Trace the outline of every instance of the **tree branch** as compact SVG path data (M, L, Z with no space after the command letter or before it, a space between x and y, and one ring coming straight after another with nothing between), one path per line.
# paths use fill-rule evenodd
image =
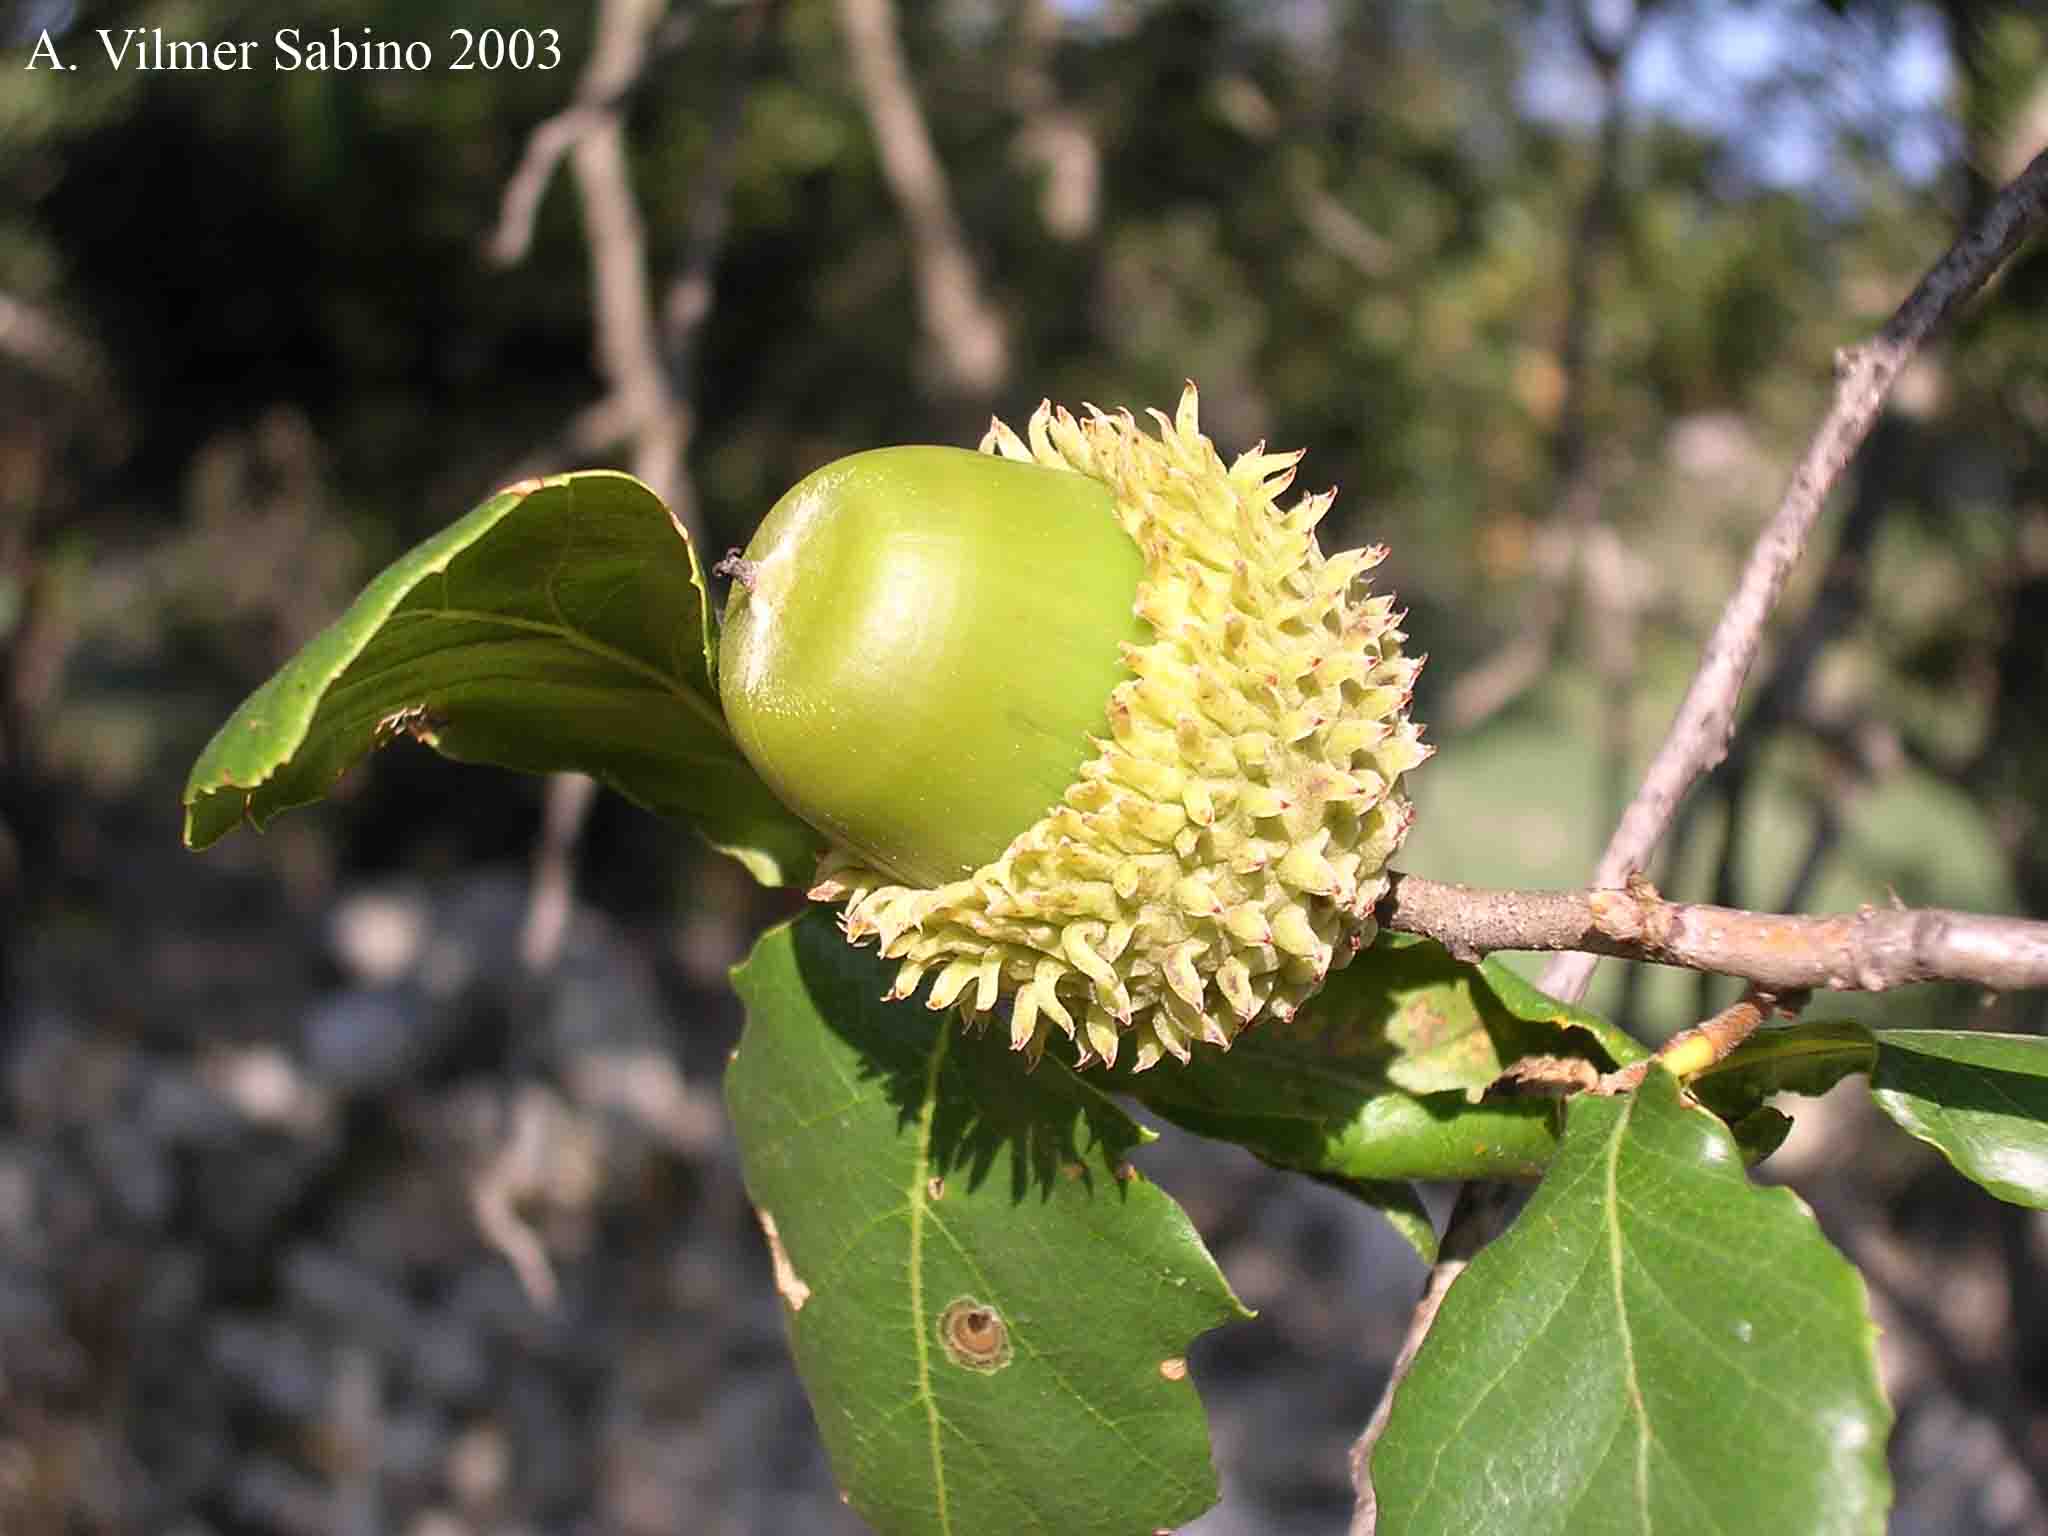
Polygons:
M530 250L537 214L559 162L583 137L617 114L646 81L648 68L682 46L691 29L691 17L683 14L658 27L659 8L646 17L654 36L645 45L627 49L608 48L603 26L572 105L542 121L530 134L519 164L507 181L501 197L499 220L485 246L489 258L501 267L518 266Z
M1726 1059L1774 1015L1795 1019L1810 997L1803 990L1780 995L1752 985L1734 1004L1671 1037L1654 1055L1596 1077L1592 1092L1610 1095L1637 1091L1652 1068L1660 1065L1681 1079L1689 1078Z
M979 399L994 394L1008 370L1008 344L1001 318L987 303L953 208L947 183L912 84L900 40L893 0L839 0L838 8L853 77L872 128L885 180L903 215L908 231L921 321L948 389Z
M783 0L753 0L736 16L732 41L735 58L693 193L684 235L682 262L661 303L658 336L651 314L646 323L658 351L665 374L674 463L669 503L672 512L695 539L702 533L693 480L686 463L697 425L697 364L701 334L714 308L717 273L731 226L731 197L748 96L759 75L782 13Z
M2048 987L2048 922L1937 909L1864 908L1855 913L1817 916L1756 913L1724 907L1666 901L1640 877L1625 887L1559 891L1488 890L1437 882L1397 872L1377 912L1383 927L1430 938L1464 960L1501 950L1579 952L1661 964L1735 977L1776 992L1802 989L1875 992L1932 980L1960 982L2000 991Z
M1055 80L1052 60L1062 21L1060 7L1051 0L1020 0L1008 87L1011 108L1020 121L1011 149L1016 159L1043 172L1039 201L1041 223L1054 238L1064 242L1080 240L1096 230L1101 202L1101 150L1083 115L1062 102Z
M1377 1526L1377 1498L1371 1479L1371 1456L1389 1421L1395 1392L1410 1371L1451 1286L1482 1248L1507 1228L1517 1192L1510 1184L1473 1180L1461 1186L1432 1267L1373 1417L1350 1451L1350 1470L1356 1503L1348 1536L1374 1536Z
M611 101L572 145L571 166L582 209L592 269L592 301L598 363L634 426L633 472L672 505L681 468L680 430L651 300L644 225L631 187L622 115L615 102L644 66L648 36L662 9L654 0L600 0L597 41L581 93Z
M695 424L695 376L698 339L713 307L716 271L728 233L733 169L747 98L779 16L782 0L751 0L734 18L732 46L737 58L716 116L684 232L682 264L656 309L645 228L631 185L623 126L623 105L646 83L652 63L674 51L690 29L681 19L663 24L660 0L599 0L595 43L573 105L536 128L525 158L507 187L498 230L488 246L494 260L510 264L523 256L530 238L533 207L555 162L568 153L582 208L592 274L592 306L598 364L610 389L605 398L577 413L556 445L519 465L522 476L629 441L633 473L653 487L693 538L699 533L694 491L685 463Z
M740 58L730 75L694 194L684 240L684 261L657 314L652 295L644 224L631 184L623 119L623 102L645 81L650 62L674 47L680 33L663 34L663 0L599 0L596 39L573 106L540 126L506 194L491 254L503 264L519 260L530 242L533 214L554 163L567 152L583 210L598 364L609 385L608 399L578 414L567 436L571 453L590 453L622 440L630 441L632 471L656 492L695 543L703 541L687 454L695 428L696 343L713 307L716 270L728 230L733 167L747 96L782 0L753 0L735 20L734 44ZM550 781L521 949L528 970L544 974L555 960L573 904L573 855L594 789L581 775L554 775Z
M1612 887L1643 866L1690 788L1727 755L1741 687L1758 653L1765 623L1804 547L1828 494L1878 416L1899 372L1959 304L1977 292L2016 249L2048 221L2048 151L2044 151L2010 184L1925 276L1874 339L1838 354L1835 398L1772 517L1761 532L1743 574L1705 648L1699 669L1639 790L1625 812L1594 873L1595 886ZM1543 976L1544 989L1570 1001L1582 996L1597 960L1581 952L1552 963Z

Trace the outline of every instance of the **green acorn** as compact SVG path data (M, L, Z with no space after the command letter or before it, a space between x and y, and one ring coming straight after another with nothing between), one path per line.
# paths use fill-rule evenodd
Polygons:
M773 788L832 842L811 896L845 904L844 931L901 962L891 996L908 998L929 975L928 1006L983 1018L1008 997L1011 1044L1035 1060L1055 1027L1077 1042L1080 1062L1115 1062L1128 1037L1140 1070L1203 1041L1222 1047L1261 1016L1288 1017L1373 936L1386 868L1413 817L1398 780L1430 755L1406 712L1420 660L1405 658L1392 597L1368 597L1359 578L1385 556L1378 547L1324 556L1313 535L1333 492L1277 507L1301 455L1248 452L1226 467L1200 429L1193 385L1153 437L1131 416L1037 408L1024 440L996 421L976 453L924 446L861 453L817 471L778 501L738 564L720 645L720 693L738 745Z

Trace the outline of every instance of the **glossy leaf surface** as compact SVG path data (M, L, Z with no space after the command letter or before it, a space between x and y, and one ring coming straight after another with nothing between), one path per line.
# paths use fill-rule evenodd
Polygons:
M1372 1467L1382 1530L1413 1536L1719 1536L1730 1532L1881 1533L1890 1492L1884 1454L1890 1414L1880 1391L1863 1281L1790 1192L1752 1185L1726 1128L1712 1115L1684 1103L1670 1074L1653 1070L1637 1094L1573 1099L1563 1146L1548 1176L1508 1234L1481 1251L1452 1289L1396 1400Z
M1941 1030L1880 1031L1871 1091L1880 1108L1910 1133L1936 1147L1958 1170L2003 1200L2038 1209L2048 1208L2048 1038Z

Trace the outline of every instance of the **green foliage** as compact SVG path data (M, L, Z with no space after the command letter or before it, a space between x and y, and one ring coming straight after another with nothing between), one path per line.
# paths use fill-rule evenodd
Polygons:
M1872 1535L1883 1529L1890 1488L1883 1453L1891 1416L1879 1387L1862 1280L1789 1192L1753 1187L1721 1122L1682 1101L1677 1081L1657 1070L1632 1097L1574 1099L1558 1161L1509 1234L1482 1251L1452 1289L1396 1401L1372 1464L1383 1529L1409 1536L1515 1536L1786 1531Z
M1453 960L1439 945L1388 933L1341 971L1290 1021L1249 1030L1226 1055L1200 1051L1188 1066L1169 1072L1118 1072L1118 1085L1167 1120L1201 1134L1242 1144L1270 1162L1322 1176L1361 1181L1538 1177L1555 1151L1559 1114L1555 1099L1481 1097L1509 1062L1533 1055L1581 1057L1602 1071L1638 1058L1642 1049L1598 1018L1545 997L1493 961L1476 966Z
M1878 1105L1907 1131L1937 1148L1957 1169L2001 1199L2037 1209L2048 1209L2048 1038L1953 1031L1897 1030L1880 1032L1871 1089Z
M1869 1071L1877 1056L1875 1040L1866 1026L1848 1020L1818 1020L1761 1029L1723 1060L1693 1079L1689 1086L1701 1101L1732 1122L1752 1113L1779 1092L1819 1097L1848 1075Z
M1181 1070L1080 1081L1049 1060L1036 1075L919 1009L875 1004L883 984L814 917L767 940L740 980L755 1015L732 1082L748 1176L812 1297L790 1324L843 1478L886 1529L920 1529L942 1469L959 1529L1087 1529L1107 1492L1189 1512L1210 1496L1192 1392L1160 1393L1154 1358L1231 1310L1213 1271L1157 1191L1112 1177L1135 1133L1097 1081L1179 1125L1347 1189L1432 1248L1410 1179L1549 1175L1518 1229L1460 1284L1387 1444L1389 1488L1411 1488L1425 1454L1469 1488L1540 1486L1550 1472L1621 1490L1574 1529L1635 1529L1631 1454L1653 1428L1651 1509L1677 1469L1702 1481L1669 1528L1724 1512L1759 1530L1857 1528L1882 1494L1857 1288L1784 1197L1746 1188L1720 1131L1655 1078L1640 1099L1571 1101L1486 1093L1501 1066L1533 1052L1618 1066L1639 1050L1614 1026L1419 944L1383 942L1295 1021ZM1223 438L1311 444L1315 475L1344 484L1333 539L1387 538L1412 630L1435 656L1418 707L1522 625L1555 484L1571 232L1595 170L1589 141L1517 115L1519 34L1492 13L1409 8L1394 27L1364 13L1299 51L1253 7L1139 6L1034 58L981 34L974 7L899 8L957 210L1014 347L1005 410L1037 398L1165 399L1192 370ZM116 754L94 707L158 685L114 598L136 589L195 593L180 624L134 620L195 674L263 664L205 551L260 567L262 510L205 490L228 421L275 398L303 405L330 472L304 498L348 548L401 548L441 485L485 482L592 403L583 246L565 183L548 196L526 266L480 279L474 251L531 125L562 105L579 56L559 74L453 81L212 79L183 99L136 75L25 76L0 116L23 145L0 219L0 280L102 340L153 439L147 466L83 480L50 450L46 521L142 500L166 529L164 567L79 560L85 646L41 739L46 768L162 760L150 745ZM1423 814L1407 863L1445 877L1528 885L1576 880L1611 815L1603 780L1668 714L1737 558L1815 414L1832 349L1872 328L1945 237L1970 171L1928 193L1862 164L1853 207L1743 190L1698 136L1652 127L1631 146L1577 399L1609 522L1629 549L1661 552L1633 638L1642 678L1617 739L1593 728L1608 692L1561 637L1564 680L1455 742L1416 789ZM327 792L346 766L400 733L467 760L587 771L730 850L763 880L802 880L815 842L737 762L708 682L702 574L657 504L619 476L579 476L496 498L403 560L234 717L191 776L186 835L197 846ZM1743 904L1776 908L1817 860L1804 908L1850 907L1891 885L1904 899L2007 910L2048 899L2040 788L2048 779L2039 538L2043 262L1968 319L1968 344L1924 363L1910 474L1888 478L1873 603L1826 651L1827 739L1793 733L1767 754L1736 826ZM886 440L963 438L981 403L943 399L920 366L912 271L828 4L792 5L738 144L726 281L696 357L694 479L717 548L818 462ZM1773 1099L1869 1072L1877 1104L2001 1199L2044 1203L2040 1042L1877 1027L1953 1006L1932 989L1762 1035L1690 1086L1753 1161L1786 1130ZM1082 1234L1142 1226L1187 1313L1171 1328L1033 1295L1009 1364L990 1374L937 1369L937 1333L905 1322L906 1242L920 1124L945 1193L925 1208L926 1301L1047 1239L1073 1286ZM714 7L633 105L634 175L656 276L671 272L706 169L729 29ZM1987 8L1959 34L1971 166L1985 166L2044 56L2040 23ZM1051 237L1023 103L1041 65L1052 122L1078 125L1103 191L1078 234ZM1810 1404L1755 1406L1808 1370L1845 1401L1860 1448L1821 1444L1796 1492L1835 1468L1845 1494L1823 1516L1771 1500L1771 1460L1824 1422ZM478 21L465 9L341 0L331 20L395 33ZM1105 1404L1122 1428L1144 1423L1176 1481L1074 1424ZM1780 1261L1822 1285L1811 1352L1771 1281ZM1692 977L1653 980L1640 1015L1662 1029L1696 1016ZM1644 1343L1638 1405L1614 1369L1622 1328ZM1077 1396L1032 1371L1123 1361ZM1696 845L1666 888L1704 895L1715 854ZM1616 1413L1615 1463L1575 1432L1599 1409ZM1489 1395L1437 1357L1514 1366ZM1900 759L1844 762L1842 740L1891 739ZM1430 1445L1432 1400L1477 1415ZM1573 1298L1541 1332L1529 1296ZM4 397L43 418L41 385Z
M778 1237L780 1278L794 1351L840 1483L853 1506L886 1533L1101 1533L1106 1536L1184 1523L1215 1502L1203 1414L1187 1370L1187 1344L1202 1331L1245 1314L1177 1205L1128 1164L1145 1133L1093 1085L1050 1060L1030 1075L994 1036L963 1037L951 1012L881 1001L889 975L873 955L850 948L822 910L768 934L736 974L749 1025L725 1081L750 1197Z
M245 820L259 830L278 812L319 799L359 758L406 734L459 761L491 763L528 772L583 770L638 804L692 825L766 884L806 877L816 837L777 802L734 747L716 699L707 593L694 551L657 496L627 475L594 471L527 482L501 492L379 574L346 612L249 698L217 733L192 770L185 793L187 843L203 849Z
M1536 1057L1563 1080L1639 1062L1644 1048L1599 1015L1552 1000L1496 960L1469 965L1423 939L1386 933L1304 1008L1188 1065L1083 1077L1050 1058L1031 1074L998 1035L963 1035L949 1012L884 1001L889 969L815 912L766 936L736 978L750 1021L726 1082L749 1189L769 1233L799 1365L847 1496L885 1532L1120 1531L1189 1520L1215 1499L1199 1402L1185 1378L1189 1341L1243 1312L1177 1206L1129 1166L1144 1133L1104 1092L1124 1092L1167 1120L1338 1187L1383 1213L1425 1258L1436 1246L1414 1180L1542 1178L1523 1220L1454 1288L1378 1451L1382 1507L1403 1531L1874 1529L1884 1505L1883 1428L1860 1282L1789 1195L1750 1186L1742 1165L1768 1155L1790 1126L1774 1095L1822 1093L1863 1072L1883 1110L2000 1198L2048 1207L2048 1040L1815 1021L1762 1031L1695 1081L1697 1105L1660 1071L1632 1096L1555 1098L1503 1082L1506 1069ZM767 882L801 874L814 837L772 798L734 750L715 697L716 647L696 556L655 496L629 476L595 471L513 486L397 562L235 713L192 771L187 836L196 847L319 795L373 747L409 732L452 757L532 771L579 769L700 830Z
M1734 1124L1759 1111L1768 1097L1782 1091L1815 1097L1853 1074L1868 1074L1875 1105L1905 1130L1939 1150L1958 1171L2002 1200L2038 1209L2048 1208L2048 1038L1960 1030L1871 1029L1846 1020L1818 1020L1761 1031L1691 1085L1699 1099Z

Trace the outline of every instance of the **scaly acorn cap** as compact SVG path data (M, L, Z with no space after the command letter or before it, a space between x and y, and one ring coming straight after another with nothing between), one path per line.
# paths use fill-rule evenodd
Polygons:
M1405 658L1392 597L1366 595L1361 577L1386 556L1382 546L1324 556L1313 534L1335 492L1278 507L1302 454L1251 451L1226 467L1198 425L1198 393L1190 383L1172 420L1155 411L1156 439L1130 415L1037 407L1023 439L995 420L980 448L1014 462L1074 473L1108 488L1111 511L1143 563L1132 606L1142 623L1119 646L1123 672L1102 705L1081 701L1106 726L1058 799L987 862L951 879L912 872L901 838L865 837L817 796L795 796L748 717L762 689L764 645L748 630L750 593L735 583L720 678L741 747L791 804L834 840L810 896L844 904L843 931L901 962L889 996L907 999L930 977L927 1005L981 1021L1008 998L1010 1043L1035 1063L1055 1026L1077 1044L1080 1065L1133 1051L1139 1071L1170 1055L1185 1063L1196 1040L1226 1049L1237 1031L1268 1015L1286 1019L1372 938L1388 865L1413 819L1399 779L1431 755L1406 711L1422 658ZM785 703L771 711L787 724L805 712Z

